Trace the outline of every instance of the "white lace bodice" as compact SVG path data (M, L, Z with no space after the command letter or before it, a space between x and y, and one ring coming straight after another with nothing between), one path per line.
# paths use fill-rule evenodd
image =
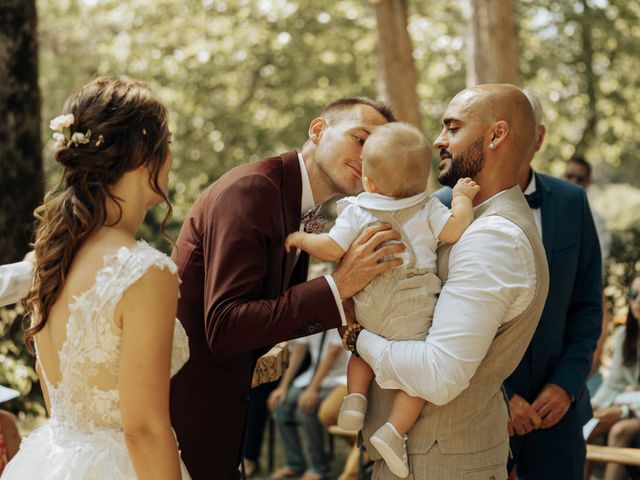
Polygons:
M122 331L114 321L115 309L126 290L137 281L153 266L177 273L177 267L169 257L141 241L130 248L122 247L114 254L105 257L103 268L97 273L94 285L88 290L77 296L69 307L69 316L66 328L66 336L59 353L60 377L58 385L53 386L47 377L47 371L43 371L49 394L52 420L59 422L78 430L91 432L97 429L122 429L119 400L118 379L121 338ZM189 358L188 338L177 318L175 322L171 366L171 376L175 375Z

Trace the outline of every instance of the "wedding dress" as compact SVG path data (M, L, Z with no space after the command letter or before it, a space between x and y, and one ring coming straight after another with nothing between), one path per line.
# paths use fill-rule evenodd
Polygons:
M48 381L47 372L42 369L50 399L51 417L44 425L33 432L23 441L18 453L7 466L1 480L25 480L29 479L76 480L137 479L125 442L119 403L118 374L122 330L113 321L115 308L126 290L138 280L152 266L166 269L175 274L178 269L171 259L143 242L137 242L132 248L122 247L114 254L105 257L103 268L97 273L95 283L90 289L76 297L70 306L65 339L59 351L60 379L57 386ZM171 365L171 376L175 375L189 357L188 339L180 322L175 320ZM181 461L182 479L190 479L188 472Z

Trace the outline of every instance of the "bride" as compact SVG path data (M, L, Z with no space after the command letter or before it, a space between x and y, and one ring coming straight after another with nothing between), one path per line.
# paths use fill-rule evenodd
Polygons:
M67 101L64 114L50 123L57 141L56 160L64 166L61 181L45 198L44 204L36 210L37 228L35 246L36 257L35 278L27 302L33 321L25 336L28 347L35 346L38 373L51 419L22 442L20 451L8 465L1 480L23 479L190 479L182 463L169 418L169 381L189 357L186 333L175 318L178 292L177 268L170 258L134 238L149 206L167 201L168 177L171 161L166 111L144 83L126 79L100 77L92 81Z

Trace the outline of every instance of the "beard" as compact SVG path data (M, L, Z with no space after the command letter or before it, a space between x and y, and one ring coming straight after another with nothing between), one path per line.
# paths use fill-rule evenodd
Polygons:
M459 179L468 177L472 178L476 176L479 171L481 171L485 163L485 157L483 151L484 138L480 137L469 145L462 154L451 158L450 167L441 172L438 179L441 184L453 188Z

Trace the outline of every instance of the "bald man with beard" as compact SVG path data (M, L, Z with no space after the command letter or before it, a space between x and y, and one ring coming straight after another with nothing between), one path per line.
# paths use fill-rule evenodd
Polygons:
M374 370L377 382L369 391L369 405L363 436L370 455L375 461L373 479L395 479L367 439L387 419L393 398L393 389L401 389L428 402L407 438L389 439L390 443L407 442L408 458L404 459L415 479L507 478L506 464L509 450L508 407L501 385L519 363L536 328L548 292L548 271L544 249L531 212L518 185L518 170L534 142L535 132L533 112L528 100L517 87L506 85L482 85L460 92L449 104L443 119L441 132L433 146L440 150L440 183L452 186L459 178L471 177L482 187L474 200L474 222L455 245L442 247L438 253L438 273L444 283L434 314L432 327L425 341L389 341L365 330L349 335L349 342Z

